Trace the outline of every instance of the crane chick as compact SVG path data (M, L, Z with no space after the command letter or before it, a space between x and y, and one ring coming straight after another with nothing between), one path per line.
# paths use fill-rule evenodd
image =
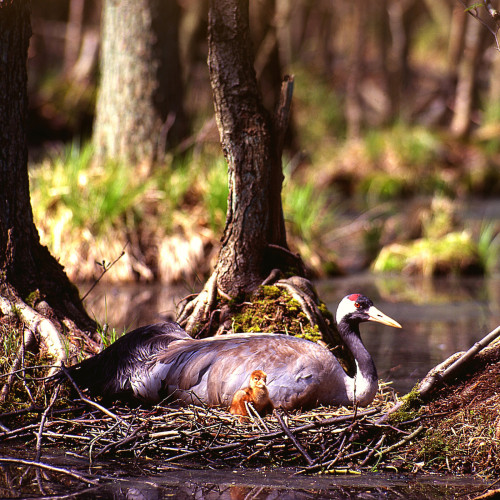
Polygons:
M230 413L236 415L240 415L239 420L243 422L248 419L248 413L246 403L252 403L255 409L259 415L265 415L273 412L274 406L269 396L269 393L266 384L267 378L267 374L261 370L256 370L251 373L248 387L239 390L234 394L230 409Z

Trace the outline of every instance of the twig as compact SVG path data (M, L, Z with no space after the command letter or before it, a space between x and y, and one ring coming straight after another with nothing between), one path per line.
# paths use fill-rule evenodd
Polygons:
M267 426L259 414L256 410L251 402L249 402L245 401L245 405L248 413L253 415L262 426L265 430L266 432L270 432Z
M41 462L34 461L9 457L0 457L0 463L8 463L17 464L36 467L38 468L68 475L83 482L94 485L100 485L99 481L93 480L71 470Z
M379 455L381 456L390 452L391 452L396 449L405 444L418 435L424 428L424 426L419 426L415 431L408 435L402 438L401 440L394 444L382 450L380 450Z
M117 442L111 442L98 452L96 453L95 458L97 458L110 450L115 449L128 443L133 440L137 439L137 435L140 431L144 429L147 423L143 423L135 429L134 429L132 433L121 440Z
M45 423L47 416L55 402L59 393L60 387L58 385L52 394L49 404L43 413L41 419L39 429L37 435L36 449L35 462L39 462L41 454L41 448L43 431Z
M93 401L85 396L80 389L64 366L62 366L61 369L73 386L77 392L81 400L86 403L98 409L105 414L116 420L116 421L124 424L129 428L129 424L115 414L96 402Z
M368 462L376 451L381 447L386 437L386 434L383 434L381 438L369 452L362 462L361 461L360 467L364 467Z
M314 461L303 447L298 441L283 420L279 412L275 410L275 414L281 427L285 433L292 442L299 452L304 458L310 466L314 464Z
M125 250L129 243L128 241L123 248L123 249L120 255L113 261L108 265L107 266L103 260L102 268L103 270L100 275L94 282L89 289L83 296L81 300L84 301L86 298L92 291L97 285L103 277L125 254Z
M499 18L500 16L498 11L492 8L491 4L489 0L483 0L483 4L489 16L494 20L496 25L496 29L493 29L486 21L482 19L478 12L477 7L480 5L476 4L470 6L463 0L458 0L464 7L466 12L486 27L490 33L494 36L497 50L500 51L500 43L498 37L498 32L500 28Z

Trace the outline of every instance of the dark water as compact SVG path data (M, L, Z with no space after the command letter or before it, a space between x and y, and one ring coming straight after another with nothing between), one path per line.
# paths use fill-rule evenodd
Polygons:
M460 477L376 474L322 475L308 476L296 475L294 470L259 469L255 470L175 470L164 467L161 462L139 460L133 464L110 462L96 464L90 468L83 462L74 461L67 455L52 456L53 463L72 467L91 475L114 476L104 486L94 487L47 473L42 477L31 471L24 479L26 486L18 495L52 498L90 498L139 499L187 498L208 499L287 499L356 498L377 499L384 498L427 499L472 497L488 487L476 477ZM406 392L434 366L455 352L466 349L500 323L500 277L488 279L457 279L427 280L397 276L358 275L354 277L317 282L316 286L319 294L334 314L338 301L348 293L361 292L370 297L380 309L404 325L401 330L375 324L362 325L362 334L368 349L374 357L381 378L388 382L399 392ZM119 332L167 318L175 318L178 300L194 291L186 287L138 286L113 286L102 284L88 297L87 306L99 322L107 322ZM4 476L10 478L22 473L11 467L2 467ZM50 458L50 449L42 458Z
M474 477L458 477L438 475L365 474L323 475L300 475L292 469L240 469L236 470L180 469L166 467L157 461L126 463L114 461L94 464L90 467L73 456L49 451L44 454L42 461L65 468L95 480L100 478L102 485L89 485L66 476L48 471L41 472L34 468L18 469L12 466L0 466L0 497L5 498L37 498L120 499L147 500L176 499L223 500L327 499L331 498L346 499L405 499L409 500L469 498L478 495L488 489L488 484Z
M371 499L401 499L416 500L442 498L457 498L462 491L481 493L487 487L477 481L465 478L427 477L369 474L361 476L294 476L291 472L262 470L225 472L205 470L193 470L189 471L173 471L157 477L141 478L117 482L106 487L80 494L78 498L146 499L151 500L171 498L185 499L192 498L208 500L244 500L255 499L264 500L285 499L289 500L316 499L352 499L356 498Z

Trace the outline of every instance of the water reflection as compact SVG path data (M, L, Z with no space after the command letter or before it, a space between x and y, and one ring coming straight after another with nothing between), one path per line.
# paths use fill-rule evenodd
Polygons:
M90 468L76 465L73 460L71 469L96 479L105 472L109 474L100 486L88 486L68 476L63 476L47 472L41 473L33 468L26 470L11 466L0 466L0 495L5 498L74 498L83 499L146 500L168 499L233 500L256 499L261 500L288 499L327 499L332 498L399 499L404 498L410 500L453 498L481 492L486 489L485 483L473 477L460 477L431 475L427 476L391 474L337 475L311 476L296 475L294 470L261 469L247 470L165 469L160 462L148 462L148 466L134 467L142 470L133 472L130 464L120 469L120 465L111 463L96 464ZM45 456L45 460L54 458L63 463L67 461L59 453L57 457ZM150 471L156 468L158 472L151 476Z
M452 278L430 280L403 276L380 276L365 274L338 279L316 282L318 293L331 311L335 312L338 302L348 293L359 291L370 297L380 309L403 325L403 330L397 330L373 323L362 325L363 338L368 349L374 358L380 377L393 383L393 387L399 392L407 392L434 366L455 352L467 349L500 323L500 277L488 279ZM107 322L119 332L167 318L175 318L179 301L194 291L185 286L169 287L158 285L110 285L100 284L87 300L85 305L98 321ZM82 285L82 292L88 288Z

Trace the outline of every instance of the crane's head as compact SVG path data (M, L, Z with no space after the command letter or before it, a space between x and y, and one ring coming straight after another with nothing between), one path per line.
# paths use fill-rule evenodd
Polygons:
M401 325L393 319L383 313L373 305L373 302L368 298L361 294L350 294L345 297L342 300L339 304L336 315L337 325L343 322L350 323L358 323L371 321L380 323L397 328L401 328Z

